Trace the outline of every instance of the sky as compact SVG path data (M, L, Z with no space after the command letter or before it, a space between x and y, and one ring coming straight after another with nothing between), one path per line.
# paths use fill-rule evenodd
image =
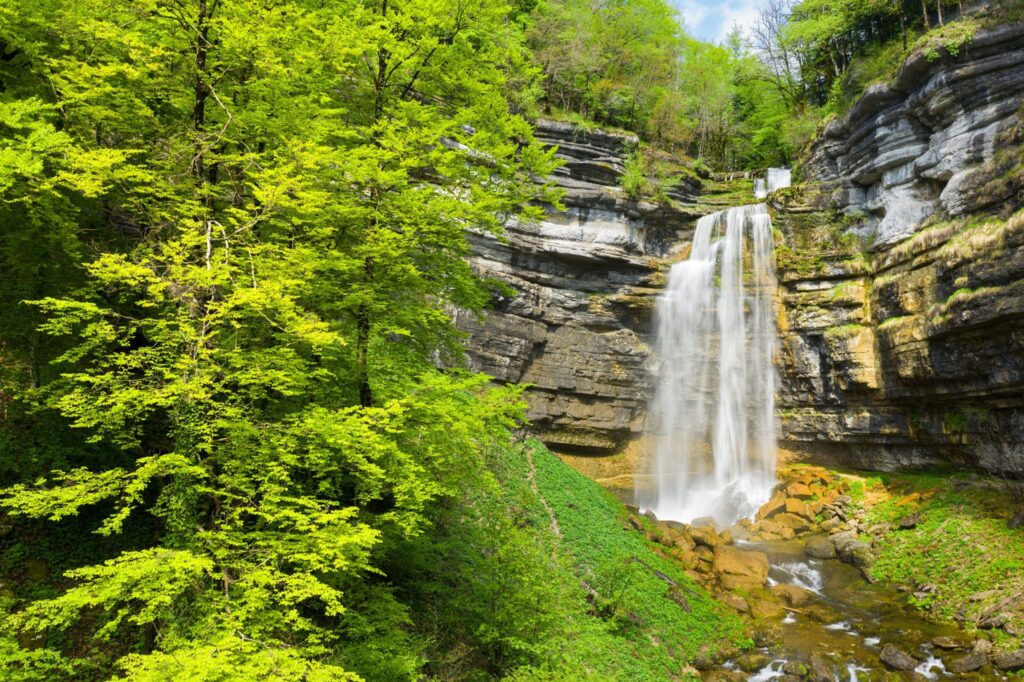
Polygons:
M737 23L744 31L756 20L759 9L767 0L673 0L688 32L695 37L708 41L721 42Z

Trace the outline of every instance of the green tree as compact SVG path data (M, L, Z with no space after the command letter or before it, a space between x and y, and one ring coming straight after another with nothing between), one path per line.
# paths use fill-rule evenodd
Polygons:
M497 1L411 0L405 2L206 0L47 0L0 5L0 35L23 74L4 74L1 124L15 133L3 182L5 245L31 237L13 211L34 212L39 226L59 225L57 251L87 262L80 288L47 287L8 295L33 297L46 334L63 344L56 377L22 382L22 394L118 453L118 466L100 460L7 488L2 502L11 515L59 521L97 508L107 510L97 533L119 534L134 515L151 514L161 526L159 541L70 572L64 593L29 604L6 621L7 632L84 631L101 643L91 651L55 648L15 667L29 679L35 666L49 666L43 677L104 665L108 653L131 679L356 679L343 639L374 631L343 626L349 609L372 604L383 624L401 631L403 607L367 587L392 544L425 532L433 505L482 475L481 449L505 435L522 408L514 390L490 390L485 379L438 370L438 360L455 360L458 340L446 311L451 307L481 309L490 293L467 266L467 229L499 232L504 219L535 213L525 203L546 193L533 180L550 172L552 155L533 142L529 126L506 105L508 59L522 59L521 35L508 7ZM76 250L84 213L104 232L98 257L87 259ZM419 657L406 651L394 663L412 677Z

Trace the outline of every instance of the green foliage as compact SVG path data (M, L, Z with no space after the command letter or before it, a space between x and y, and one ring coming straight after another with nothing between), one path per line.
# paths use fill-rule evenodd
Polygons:
M933 585L935 590L916 599L916 604L942 618L962 617L969 620L992 605L991 601L1024 588L1024 533L1006 528L1005 514L1009 506L998 485L988 485L983 481L973 484L944 472L940 474L914 474L883 475L883 481L894 497L869 509L868 523L886 522L895 523L903 516L912 512L921 514L921 521L914 529L894 531L881 544L878 560L872 567L873 576L910 585ZM902 495L914 491L927 493L925 500L915 504L901 503Z
M356 679L386 661L394 679L415 679L422 664L418 644L404 635L409 611L384 582L383 567L394 548L432 531L437 509L484 475L483 451L504 440L522 412L517 389L489 389L488 378L437 369L459 363L458 337L447 310L483 308L491 292L470 270L465 226L496 234L509 216L536 216L529 203L550 195L532 179L552 171L552 153L536 145L525 120L509 113L507 74L525 55L520 28L505 4L419 0L394 6L357 1L263 3L250 0L159 2L0 3L5 65L0 92L1 259L18 277L2 285L4 371L1 397L15 419L3 421L3 446L33 442L27 432L45 425L59 431L51 440L34 438L40 461L24 471L5 461L12 478L1 499L17 530L84 519L103 539L97 553L54 580L49 594L24 594L4 623L6 652L17 635L43 636L49 645L43 654L11 653L3 666L26 679L122 675L129 679ZM31 542L4 546L10 562ZM62 453L85 440L83 453Z
M673 562L655 551L655 547L640 534L626 529L625 510L609 493L563 463L537 443L529 443L536 468L536 481L539 492L551 506L563 534L563 543L571 558L573 571L595 591L594 598L609 626L633 651L625 679L658 680L678 674L679 661L692 659L697 653L750 645L739 620L721 604L712 599Z

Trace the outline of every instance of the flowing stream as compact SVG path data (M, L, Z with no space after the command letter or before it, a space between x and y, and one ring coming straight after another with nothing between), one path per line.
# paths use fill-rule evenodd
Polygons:
M775 484L776 435L774 413L776 332L773 303L776 282L771 219L765 203L734 207L698 220L688 260L674 264L656 310L659 375L648 423L656 447L651 462L652 485L635 490L635 501L661 519L686 522L713 517L716 527L727 527L753 514L768 499ZM905 606L905 599L889 586L866 583L857 569L837 561L822 561L805 557L802 541L744 542L742 526L733 526L743 546L766 553L770 562L769 584L791 584L809 591L808 601L780 616L781 635L774 645L725 663L724 668L755 682L785 678L792 664L825 655L834 681L891 679L878 657L882 646L892 642L922 661L917 670L899 674L899 680L950 678L933 645L934 637L956 635L956 628L926 621ZM755 197L761 199L790 183L789 169L769 169L765 179L755 181Z

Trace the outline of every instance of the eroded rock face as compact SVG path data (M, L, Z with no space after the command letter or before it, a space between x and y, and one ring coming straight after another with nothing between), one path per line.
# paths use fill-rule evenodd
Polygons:
M791 250L780 257L782 381L778 402L783 450L802 459L880 469L912 467L950 461L999 470L1002 462L986 461L977 448L983 430L998 432L1009 441L1024 436L1024 216L1019 212L1024 200L1024 24L982 33L956 58L911 57L892 84L872 87L845 117L830 124L813 146L803 171L811 181L804 196L779 200L777 221ZM842 222L835 210L849 214Z
M1006 200L1000 193L985 192L982 165L995 160L1005 131L1014 125L1024 89L1024 26L1019 24L979 33L958 59L947 56L934 62L921 52L909 58L892 83L872 85L845 116L830 123L815 144L803 170L809 180L825 183L831 188L831 201L849 214L865 214L858 231L873 236L877 244L892 244L911 236L926 218L940 211L952 216L964 215Z
M542 223L508 225L505 243L487 236L473 235L473 264L481 275L500 279L518 292L514 297L496 301L496 308L481 317L458 313L457 325L468 334L468 365L503 382L530 383L528 414L533 432L555 450L600 453L615 452L641 431L654 368L647 342L654 300L661 288L657 259L680 241L691 226L690 218L671 205L631 200L618 185L626 158L638 142L633 136L596 130L581 132L569 124L542 120L535 127L539 140L558 147L558 156L564 163L552 179L565 191L563 211L551 211ZM692 202L699 185L682 183L670 192L674 202Z

